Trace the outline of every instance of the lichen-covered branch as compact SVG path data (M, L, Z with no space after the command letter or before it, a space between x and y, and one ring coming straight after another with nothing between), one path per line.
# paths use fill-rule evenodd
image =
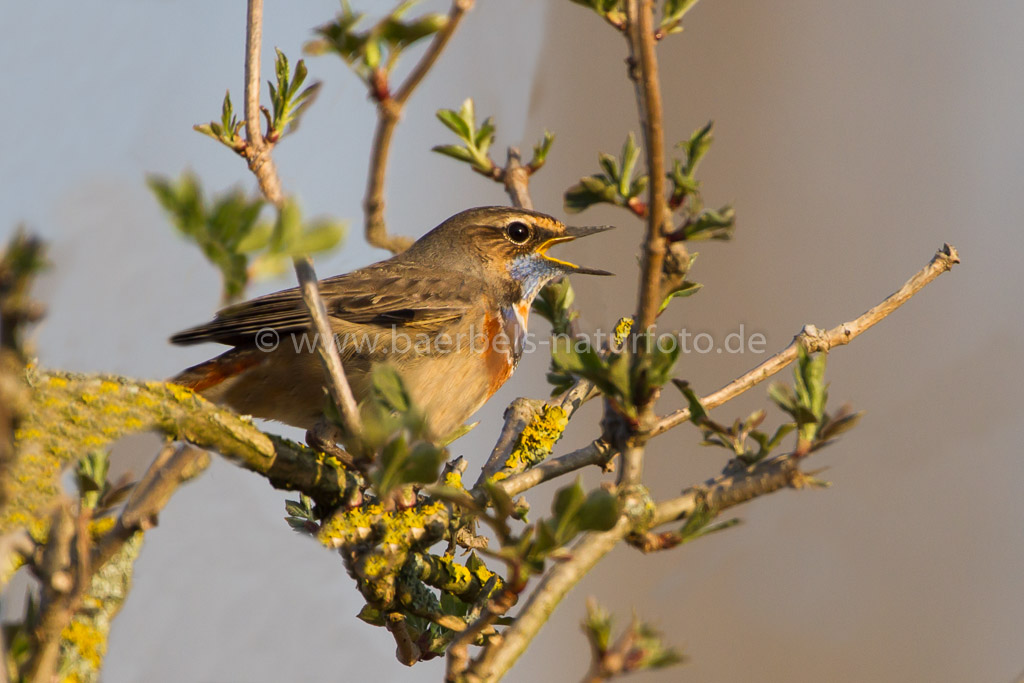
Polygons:
M345 469L340 463L297 443L265 434L240 416L214 405L185 388L163 382L135 380L114 376L31 370L27 379L31 390L29 407L17 434L18 458L10 477L11 497L0 518L0 534L19 527L41 532L50 503L61 493L58 478L63 466L130 433L155 430L174 438L217 451L230 460L268 478L274 487L302 491L317 500L339 503L362 487L362 477Z

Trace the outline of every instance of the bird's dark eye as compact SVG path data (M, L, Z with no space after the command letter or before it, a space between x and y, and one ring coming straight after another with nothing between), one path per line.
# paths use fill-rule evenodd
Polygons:
M526 223L516 221L507 225L505 229L506 234L511 241L516 244L523 244L530 238L531 232L530 228Z

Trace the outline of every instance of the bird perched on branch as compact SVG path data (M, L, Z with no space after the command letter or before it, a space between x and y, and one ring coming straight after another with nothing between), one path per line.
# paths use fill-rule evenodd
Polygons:
M461 212L441 223L401 254L353 272L321 280L319 287L349 382L357 400L367 395L373 365L388 362L399 372L414 403L426 413L428 434L441 440L463 424L511 375L522 354L531 304L543 286L565 274L610 275L606 271L582 267L547 255L549 247L611 227L570 227L540 212L504 207L482 207ZM227 307L210 322L173 335L171 342L182 345L214 341L234 347L225 354L185 370L172 380L238 412L310 430L323 415L325 374L315 350L317 341L299 288L292 288Z

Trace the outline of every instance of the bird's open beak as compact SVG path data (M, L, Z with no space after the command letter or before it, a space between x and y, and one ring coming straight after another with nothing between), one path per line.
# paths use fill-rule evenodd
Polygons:
M546 252L551 246L612 229L615 226L567 226L563 235L548 240L541 245L537 252L548 261L558 265L569 274L613 275L613 273L604 270L584 267L549 256Z

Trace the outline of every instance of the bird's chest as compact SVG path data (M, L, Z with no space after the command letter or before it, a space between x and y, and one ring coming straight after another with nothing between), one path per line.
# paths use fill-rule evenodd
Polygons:
M487 341L480 354L490 380L488 395L492 394L511 376L523 353L526 341L529 307L529 303L521 302L513 305L503 307L495 313L485 317L485 329L482 337Z

